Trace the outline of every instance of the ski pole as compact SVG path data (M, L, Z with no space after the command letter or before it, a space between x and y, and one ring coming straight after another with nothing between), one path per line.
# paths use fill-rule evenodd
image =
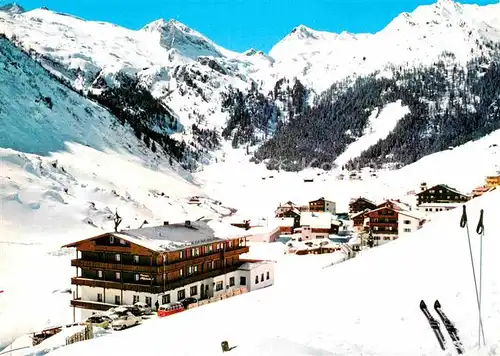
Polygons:
M482 327L482 280L483 258L483 247L484 227L483 218L484 214L484 210L482 208L480 211L480 215L477 227L476 228L476 233L480 235L480 255L479 278L479 316L481 323L481 329ZM483 340L483 346L485 346L484 334L484 330L482 330Z
M466 207L467 206L463 205L463 211L460 222L460 228L466 228L467 236L468 240L471 264L473 274L474 284L478 309L478 312L480 312L480 305L476 275L475 270L473 257L471 243L467 216ZM479 340L478 345L480 348L481 342L481 333L484 341L484 335L482 325L482 321L479 313L479 331L478 338Z

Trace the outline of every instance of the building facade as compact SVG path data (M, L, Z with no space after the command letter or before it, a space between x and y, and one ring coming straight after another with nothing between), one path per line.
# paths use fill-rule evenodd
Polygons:
M360 197L352 201L349 204L349 213L354 214L365 211L366 210L371 210L376 209L377 205L373 202L363 197Z
M322 197L317 200L316 200L309 202L309 211L312 212L327 212L332 214L336 214L336 203L332 201L327 200L323 197Z
M443 184L439 184L432 187L417 194L417 207L423 204L434 203L464 203L468 201L470 197L466 195L461 193L454 189Z
M70 263L76 270L76 275L72 279L74 297L71 303L72 307L83 309L82 317L123 304L131 304L140 301L152 306L157 301L161 304L169 304L191 296L200 299L210 298L233 288L238 288L239 268L244 263L240 261L240 255L250 250L246 245L246 236L241 230L227 225L221 229L221 223L215 222L196 221L183 224L175 224L109 233L104 234L63 246L76 248L77 256ZM234 235L228 237L228 231Z
M398 237L402 237L406 235L410 234L422 228L426 220L423 216L415 212L410 212L398 211Z
M500 175L495 175L491 176L487 176L486 178L485 187L488 188L493 188L500 187Z
M365 216L369 219L368 222L368 229L372 232L374 240L376 245L378 245L394 240L398 238L398 227L399 211L394 209L390 207L383 207L367 212Z
M462 204L456 203L426 203L418 206L417 209L418 212L428 215L439 212L452 210L460 206Z

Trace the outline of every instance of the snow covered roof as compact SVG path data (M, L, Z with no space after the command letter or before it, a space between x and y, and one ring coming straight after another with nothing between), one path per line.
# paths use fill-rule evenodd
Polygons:
M109 233L111 235L129 242L146 248L153 251L161 252L172 251L190 246L202 245L214 241L219 241L227 239L247 237L249 234L244 230L231 225L212 220L210 221L194 221L187 223L180 223L136 229ZM80 241L62 247L75 247ZM99 235L86 240L94 239L104 235Z
M331 213L327 212L301 212L300 223L301 226L309 226L315 228L331 228L332 221L333 217Z
M241 270L245 270L249 271L259 267L262 266L263 266L275 263L271 261L263 260L264 261L252 262L247 262L242 265L237 269Z
M447 189L456 194L461 195L467 195L463 193L454 188L451 187L445 184L438 184L426 189L416 194L416 195L420 195L428 191L433 189L435 190L440 186Z
M275 232L279 230L279 227L275 225L270 225L268 226L256 226L246 230L246 233L251 236L253 235L257 235L262 234L271 233Z
M269 221L269 225L271 225L281 227L293 227L294 223L294 218L290 217L281 217L283 218L278 218L270 219Z

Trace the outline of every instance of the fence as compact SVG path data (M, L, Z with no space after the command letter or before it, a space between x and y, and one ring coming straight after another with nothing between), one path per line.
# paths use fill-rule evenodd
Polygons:
M241 287L243 288L237 288L227 292L218 295L209 299L203 300L198 301L197 303L193 303L188 306L188 309L190 309L205 305L236 296L236 295L240 295L245 293L248 292L247 288L245 287Z
M84 330L78 332L73 335L66 338L66 345L69 345L78 342L88 340L93 338L93 328L91 324L86 326Z

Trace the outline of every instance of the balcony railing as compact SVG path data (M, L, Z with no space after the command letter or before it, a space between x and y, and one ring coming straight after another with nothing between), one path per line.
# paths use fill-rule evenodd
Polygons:
M228 258L245 253L249 252L249 247L245 246L239 246L232 249L224 251L220 250L207 255L200 255L181 260L168 262L165 266L165 273L178 270L189 266L196 265L207 262L215 261L224 258ZM79 259L73 259L70 265L74 267L104 270L109 270L151 273L156 274L163 273L163 266L149 266L132 264L101 262Z
M77 298L70 301L71 308L72 307L74 307L86 309L90 309L102 311L106 311L112 308L117 307L117 305L99 302L86 301L82 301L81 298Z
M91 279L79 277L75 277L71 279L71 283L74 285L105 288L122 290L131 290L131 291L157 294L169 290L181 287L185 285L206 279L215 277L227 273L232 272L238 269L240 265L235 265L231 266L226 266L226 268L221 268L214 270L182 277L173 281L165 281L165 286L156 284L152 285L145 285L130 283L123 283L116 281L110 281L95 279Z
M139 265L131 264L122 264L103 262L89 261L81 259L73 259L71 262L71 266L75 267L84 268L96 269L103 270L115 270L135 272L139 272L150 273L148 272L156 273L160 273L160 267Z

